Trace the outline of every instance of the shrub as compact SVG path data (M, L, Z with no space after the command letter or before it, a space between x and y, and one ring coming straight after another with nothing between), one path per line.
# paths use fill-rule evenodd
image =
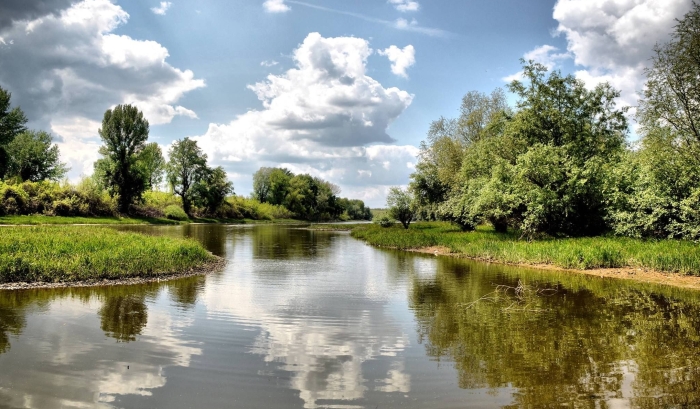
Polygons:
M395 223L392 219L387 216L382 216L376 220L377 225L378 224L382 227L390 227L394 225Z
M184 221L189 219L187 215L182 208L176 205L168 205L164 210L164 214L166 218L173 220Z

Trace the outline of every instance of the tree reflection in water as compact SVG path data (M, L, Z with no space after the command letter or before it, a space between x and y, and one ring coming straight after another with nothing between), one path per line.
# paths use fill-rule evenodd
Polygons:
M458 372L460 388L498 388L510 386L518 389L512 407L551 407L563 405L578 407L606 407L621 399L636 408L682 406L700 403L700 363L696 357L700 341L700 308L696 302L687 303L665 296L608 281L574 278L555 285L543 281L541 274L515 273L502 275L498 283L493 282L493 275L479 274L480 264L441 260L435 278L414 280L410 303L419 324L419 337L429 355L439 360L452 359ZM531 293L526 300L517 299L512 291L503 293L496 299L484 299L474 302L484 295L493 292L496 284L516 286L520 279L534 287L553 290L547 295ZM576 282L586 280L585 289Z

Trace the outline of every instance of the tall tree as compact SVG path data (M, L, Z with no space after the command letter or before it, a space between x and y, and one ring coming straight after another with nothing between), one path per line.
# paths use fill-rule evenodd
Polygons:
M27 119L22 110L18 106L10 110L10 105L11 93L0 87L0 179L4 177L9 165L9 156L6 150L8 144L13 141L16 135L26 130L25 124L27 123Z
M194 200L197 205L205 208L208 214L213 215L221 206L224 202L227 196L231 195L234 191L232 182L228 181L226 173L223 168L221 166L214 168L206 168L203 173L203 177L192 186L193 192Z
M14 140L7 145L7 152L10 158L9 167L7 174L8 177L18 177L23 181L58 180L65 176L68 169L59 159L59 151L58 146L52 143L52 135L44 131L25 131L16 136Z
M142 170L137 165L139 155L144 148L149 132L149 123L137 107L127 104L117 106L113 109L108 109L103 116L102 127L98 131L104 144L99 151L104 157L95 163L96 172L111 194L118 196L118 207L120 212L124 213L128 212L130 206L135 200L140 198L145 189L147 183Z
M644 97L640 102L639 116L642 123L648 126L670 126L677 132L680 138L700 144L700 4L693 2L692 10L679 20L672 35L670 43L655 46L655 53L652 59L652 66L646 70L647 80Z
M137 160L138 165L142 171L147 183L147 189L156 189L163 181L163 176L165 171L166 163L160 147L157 143L153 142L145 145L141 151Z
M410 224L413 220L415 215L415 206L410 192L399 187L391 187L387 196L387 206L391 217L399 221L405 229L408 229Z
M182 198L184 212L191 216L192 208L192 204L195 197L192 187L206 176L207 169L207 156L198 146L196 141L186 137L182 140L175 141L172 146L169 152L169 161L167 167L167 175L168 181L172 187L174 192Z

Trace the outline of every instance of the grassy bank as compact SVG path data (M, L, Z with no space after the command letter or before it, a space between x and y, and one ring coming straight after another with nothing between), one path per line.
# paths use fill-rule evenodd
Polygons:
M628 267L700 276L700 246L692 242L671 240L644 240L616 237L601 237L554 239L545 239L528 242L511 233L500 234L487 227L481 227L475 232L461 232L458 228L446 223L414 223L407 231L399 226L384 228L377 225L360 225L352 227L352 235L373 245L407 250L438 246L446 247L452 252L472 258L488 261L519 264L546 264L569 269L623 268Z
M233 224L268 224L303 223L305 222L293 219L279 219L265 220L243 219L198 218L194 218L181 221L173 220L165 218L147 217L125 217L103 216L88 217L74 216L21 215L15 215L11 216L0 216L0 225L60 225L83 224L115 225L136 224L173 225L192 223Z
M165 274L182 273L214 263L217 259L208 252L197 242L190 240L148 236L134 233L118 232L110 228L98 226L44 226L40 227L7 227L0 229L0 283L19 282L63 282L140 277L155 277Z

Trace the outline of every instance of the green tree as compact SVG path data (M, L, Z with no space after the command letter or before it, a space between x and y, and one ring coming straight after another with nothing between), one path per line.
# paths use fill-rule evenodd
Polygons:
M262 203L267 202L269 196L270 190L270 174L274 168L266 167L262 167L253 174L253 197Z
M415 208L412 196L409 191L402 189L399 187L391 187L387 197L387 206L391 217L399 221L405 229L408 229L410 224L413 220L415 215Z
M152 190L158 187L163 181L166 164L160 147L157 143L153 142L151 143L145 144L138 156L137 160L138 166L145 178L147 188Z
M174 193L182 197L183 209L190 216L192 212L192 204L195 197L192 187L206 177L207 169L207 156L198 146L196 141L188 138L174 142L169 152L169 161L167 167L167 176L169 184L172 186Z
M64 177L68 169L65 164L59 161L59 151L58 146L52 143L52 135L44 131L25 131L16 136L13 141L8 144L6 149L10 159L7 177L18 177L23 181L29 181L58 180Z
M226 173L221 166L213 169L208 168L203 171L203 177L192 186L195 204L204 208L208 214L213 215L223 204L227 196L231 195L234 191L232 182L228 181Z
M99 151L103 158L95 162L95 172L112 196L118 196L118 210L123 213L128 212L130 204L139 199L146 188L147 182L144 173L137 163L140 154L144 148L149 132L149 123L138 108L129 104L117 106L105 112L102 125L98 132L104 144Z
M563 76L557 71L548 74L545 66L531 62L523 65L526 82L514 81L508 88L520 97L515 115L498 118L490 126L495 133L478 141L466 152L462 167L459 192L453 195L443 208L446 214L461 225L469 228L486 219L503 232L509 224L529 235L539 233L571 235L599 234L608 228L605 188L611 170L619 161L624 152L627 127L624 109L616 109L615 98L620 94L607 84L601 84L591 90L572 76Z
M646 69L647 81L644 93L644 98L640 101L639 120L647 126L669 126L675 130L679 138L696 143L700 142L700 4L693 2L692 10L679 20L669 42L655 47L651 67Z
M8 144L13 141L16 135L26 130L25 124L27 123L27 119L22 110L18 106L10 110L10 105L11 93L0 86L0 179L4 178L9 166L9 155L6 149Z

